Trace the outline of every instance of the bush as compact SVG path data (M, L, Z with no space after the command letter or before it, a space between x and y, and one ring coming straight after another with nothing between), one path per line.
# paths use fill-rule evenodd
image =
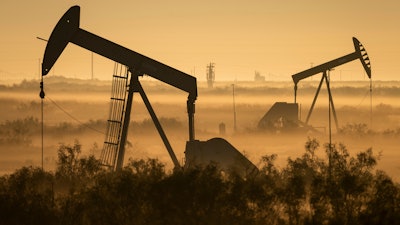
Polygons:
M24 167L11 174L0 177L0 224L175 224L366 224L398 224L400 220L400 186L383 172L374 170L379 159L370 148L351 157L343 144L323 145L326 154L324 158L317 157L320 145L316 139L309 139L305 145L305 154L295 159L289 158L285 167L279 168L275 166L276 155L267 155L261 158L260 172L257 176L245 179L235 174L222 173L216 165L182 170L165 171L165 166L156 159L131 160L121 171L113 172L102 169L98 161L92 156L81 157L81 146L78 141L71 145L60 144L58 151L58 161L56 173L46 172L38 168Z

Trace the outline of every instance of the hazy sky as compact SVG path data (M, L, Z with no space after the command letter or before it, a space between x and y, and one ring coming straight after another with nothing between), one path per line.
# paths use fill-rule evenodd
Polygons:
M216 80L253 80L256 69L269 80L291 80L291 75L314 66L339 57L354 51L352 36L357 37L366 48L371 59L373 80L399 80L398 64L400 53L400 1L350 0L313 1L309 0L277 1L268 0L252 1L221 0L217 1L204 0L200 1L177 0L161 1L138 1L126 0L104 1L83 0L79 1L43 0L30 1L10 0L1 0L0 11L2 34L0 38L0 81L14 79L30 79L39 77L39 60L43 55L46 43L37 39L37 35L47 39L61 16L73 5L81 5L81 16L80 27L86 30L185 72L196 76L200 80L205 80L206 65L211 62L215 62ZM49 75L59 75L87 79L91 77L91 53L79 47L69 44ZM332 74L332 79L363 80L365 75L359 60L337 68ZM111 79L113 63L98 55L94 55L94 78Z

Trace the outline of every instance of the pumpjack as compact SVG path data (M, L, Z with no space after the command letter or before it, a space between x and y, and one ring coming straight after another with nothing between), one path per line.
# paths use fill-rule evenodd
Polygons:
M331 107L335 122L336 127L337 131L339 127L335 109L331 92L330 87L330 82L328 78L328 72L334 68L349 62L359 59L369 79L371 80L371 65L369 57L365 48L356 37L352 37L355 50L354 52L330 61L317 66L298 73L291 76L294 82L294 103L296 103L297 93L297 85L299 81L317 74L322 73L322 76L318 87L311 106L306 119L305 123L307 126L311 115L324 79L325 81L329 98L329 103Z
M365 48L357 38L353 37L353 42L355 50L354 52L319 65L295 74L292 77L294 84L294 103L279 102L275 103L272 107L259 122L258 128L262 129L271 128L276 123L277 119L291 125L291 127L297 127L301 126L315 130L308 123L316 102L318 96L323 82L325 81L329 98L329 102L335 121L336 129L338 129L338 122L330 88L330 83L328 76L329 71L336 67L355 60L359 59L367 75L371 82L371 65L370 60ZM322 73L322 76L311 106L306 118L305 124L298 119L297 86L300 80ZM370 92L372 86L370 82ZM277 123L281 125L283 123Z
M187 105L189 138L186 144L184 168L212 163L216 163L222 170L234 170L243 176L254 175L258 170L256 166L225 140L220 138L214 138L207 141L200 141L195 139L195 128L194 124L195 102L197 98L197 83L196 78L148 57L91 33L79 27L80 19L80 6L73 6L63 15L53 30L46 46L42 64L42 76L47 75L69 42L103 56L123 65L127 68L125 75L113 74L113 88L111 100L111 108L106 137L100 158L102 164L114 170L120 170L123 166L125 151L133 97L134 93L139 93L143 101L176 168L182 168L148 99L139 79L142 75L147 75L188 93Z

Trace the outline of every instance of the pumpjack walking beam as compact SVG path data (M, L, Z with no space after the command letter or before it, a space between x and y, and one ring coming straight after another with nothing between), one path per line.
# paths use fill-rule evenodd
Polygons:
M103 56L126 66L132 71L134 70L134 75L131 79L137 79L137 76L145 74L184 91L188 93L187 106L189 129L189 140L194 142L195 138L194 120L195 106L195 101L197 98L197 87L196 78L138 53L80 28L79 29L80 17L80 6L72 6L61 18L53 30L46 47L42 65L42 76L46 76L69 42L73 43L79 46ZM121 140L126 140L128 121L124 127L125 131ZM132 103L127 102L127 105ZM129 121L129 114L127 118ZM129 101L133 99L131 97Z

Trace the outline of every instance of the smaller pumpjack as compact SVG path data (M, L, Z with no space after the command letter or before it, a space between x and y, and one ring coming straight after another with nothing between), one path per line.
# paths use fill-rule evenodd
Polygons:
M370 80L370 91L372 91L371 76L371 65L369 57L365 48L356 37L352 38L355 50L354 52L330 61L295 74L291 76L295 84L294 89L294 104L296 104L297 92L297 85L300 80L307 78L320 73L323 73L322 77L313 100L311 107L309 111L305 122L307 126L311 115L324 79L325 80L329 98L329 103L331 107L335 122L336 128L338 131L338 122L335 109L331 92L330 87L330 82L328 76L329 71L336 67L355 60L359 59L367 75Z
M214 138L207 141L203 141L195 140L194 118L195 108L195 101L197 97L197 87L196 78L117 44L96 35L80 28L79 29L80 13L80 6L73 6L64 14L55 27L47 43L42 64L42 76L47 75L69 42L101 55L128 67L131 74L131 78L128 89L128 96L125 108L125 114L119 139L119 147L114 155L111 166L113 170L120 170L123 165L125 150L124 150L130 118L133 94L135 92L139 92L164 143L176 168L182 168L177 159L141 85L138 78L145 74L189 93L187 103L187 108L189 128L189 140L186 144L185 159L186 157L184 168L206 165L210 163L215 163L223 170L233 170L244 177L255 175L258 171L257 167L230 144L226 140L219 138Z
M311 68L293 75L292 76L295 85L294 88L294 103L280 102L276 102L258 123L258 128L262 130L274 130L279 129L294 130L301 126L309 130L317 131L314 128L308 125L309 120L311 115L324 79L325 80L329 97L329 103L332 108L333 115L335 120L336 127L338 130L338 122L330 88L330 85L327 73L334 68L341 65L352 61L359 58L370 80L371 78L371 67L370 60L366 51L366 50L359 40L353 37L353 43L355 48L355 52L349 54ZM323 73L321 80L318 87L310 109L307 116L305 123L304 123L298 119L298 103L296 102L297 98L297 85L299 81L319 73ZM370 91L371 89L371 83L370 85Z

